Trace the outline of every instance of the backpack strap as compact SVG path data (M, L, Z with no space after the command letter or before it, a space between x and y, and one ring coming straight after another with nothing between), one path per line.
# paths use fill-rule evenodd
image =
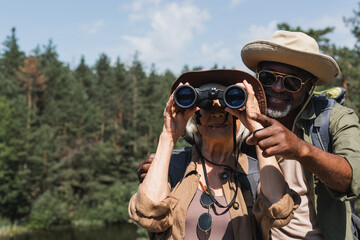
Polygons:
M169 167L169 179L171 187L171 191L176 186L178 182L180 182L183 177L188 166L191 161L191 147L185 147L178 149L174 150L171 157ZM254 157L248 156L248 162L249 167L248 174L240 174L239 178L241 186L241 191L250 190L254 201L255 201L257 194L257 187L260 181L260 178L258 162Z
M239 178L241 185L241 191L243 192L246 190L250 190L253 200L253 202L255 202L257 195L257 188L260 181L260 177L258 161L252 157L247 155L248 159L248 174L241 174L240 173Z
M182 147L184 148L177 149L173 151L171 157L169 167L169 179L171 186L171 191L175 187L178 182L183 178L186 170L188 166L191 161L191 147Z
M329 98L323 95L318 95L312 97L316 118L310 121L310 132L313 145L327 152L332 152L332 147L330 143L331 140L329 132L329 124L331 111L337 102L335 99Z
M248 156L248 160L249 166L248 172L247 179L250 185L250 188L254 202L255 202L257 195L257 188L260 182L260 176L259 167L257 159L254 158L250 156Z
M331 140L329 132L329 127L330 115L333 108L336 103L343 104L345 100L346 89L339 87L334 87L321 92L317 92L312 98L313 103L316 117L315 120L310 121L310 131L313 145L327 152L332 152L332 146L330 143Z

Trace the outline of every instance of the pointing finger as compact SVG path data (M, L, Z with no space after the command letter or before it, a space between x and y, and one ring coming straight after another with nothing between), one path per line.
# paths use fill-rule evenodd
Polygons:
M273 123L273 119L270 118L262 114L258 113L255 113L253 112L249 114L251 119L259 123L265 128L271 126Z
M246 144L251 145L255 145L256 143L256 141L254 137L253 132L246 140Z

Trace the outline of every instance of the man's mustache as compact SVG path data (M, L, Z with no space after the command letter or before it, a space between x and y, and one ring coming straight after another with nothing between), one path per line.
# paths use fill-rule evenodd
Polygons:
M292 101L292 97L291 95L284 92L274 92L273 90L269 89L265 89L265 94L267 98L271 97L280 98L278 99L283 99L287 100Z

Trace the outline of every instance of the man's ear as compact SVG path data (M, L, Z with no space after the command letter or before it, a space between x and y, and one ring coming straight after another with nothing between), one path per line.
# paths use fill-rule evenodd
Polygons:
M311 80L310 80L312 84L312 85L317 84L318 80L318 78L314 77L315 78L311 78Z
M307 92L311 92L310 91L314 85L316 85L318 81L318 78L311 78L309 81L310 84L307 84L306 88Z

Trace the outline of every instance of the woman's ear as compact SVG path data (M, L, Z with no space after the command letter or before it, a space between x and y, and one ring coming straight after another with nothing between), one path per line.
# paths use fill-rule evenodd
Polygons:
M185 131L182 137L183 137L185 141L192 145L195 144L195 138L194 133L191 137L190 135L186 130Z
M199 110L195 112L196 117L195 115L195 117L197 125L200 125L201 127L201 122L200 121L201 115Z

